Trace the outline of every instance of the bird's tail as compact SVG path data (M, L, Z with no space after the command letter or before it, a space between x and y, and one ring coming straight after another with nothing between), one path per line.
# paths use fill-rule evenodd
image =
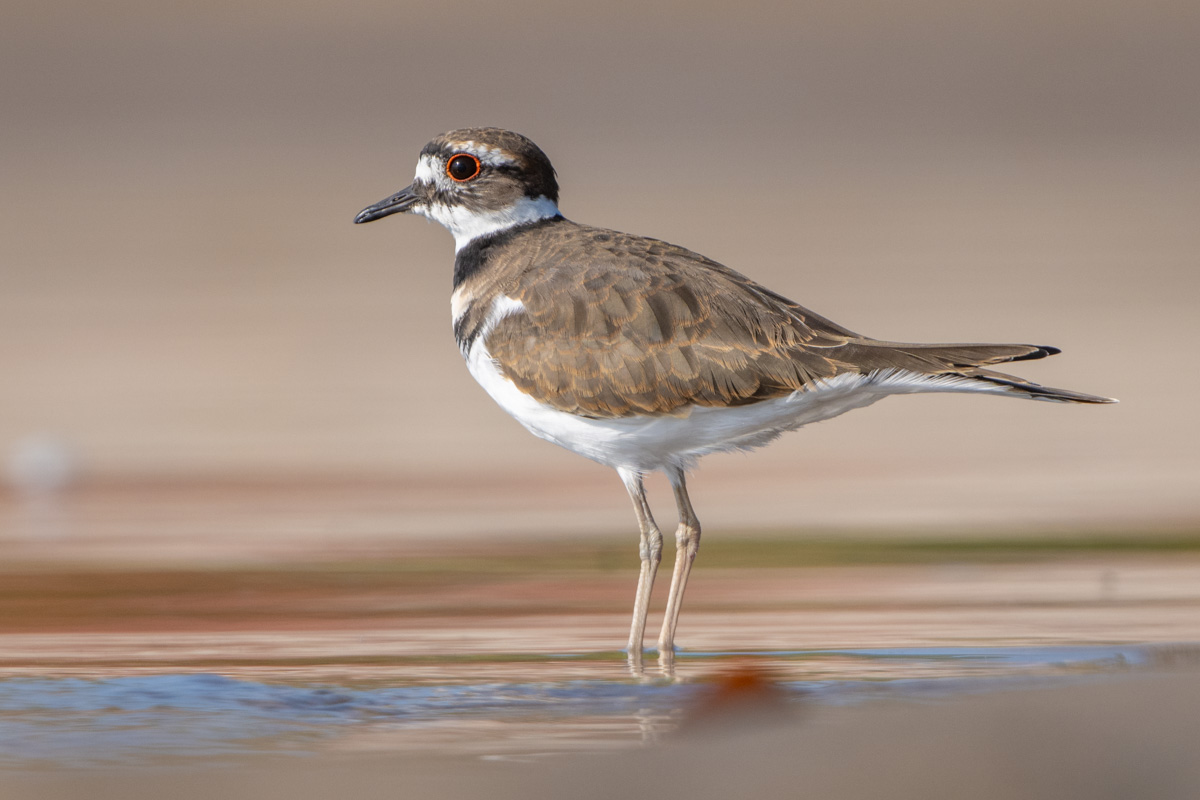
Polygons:
M1116 403L1115 399L1045 386L1011 375L986 369L995 364L1039 359L1062 352L1057 348L1049 346L1002 344L908 344L879 342L900 362L889 366L923 373L931 377L962 378L992 385L1008 393L1042 401L1099 404Z
M1009 393L1026 396L1030 399L1053 402L1098 404L1107 404L1119 402L1116 399L1045 386L1014 376L988 370L978 369L965 372L964 374L982 381L1007 389Z

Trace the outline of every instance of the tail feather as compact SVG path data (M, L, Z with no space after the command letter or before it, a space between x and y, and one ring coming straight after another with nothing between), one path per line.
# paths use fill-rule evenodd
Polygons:
M928 361L932 364L958 368L977 367L1019 361L1035 360L1058 354L1062 351L1057 347L1020 344L918 344L884 343L880 342L879 345Z
M1094 404L1107 404L1119 402L1116 399L1045 386L1011 375L983 369L966 370L962 374L994 385L1006 387L1012 393L1025 396L1031 399L1043 401Z
M1005 388L1009 393L1042 401L1099 404L1116 403L1115 399L1045 386L1011 375L986 369L990 365L1040 359L1062 352L1056 347L1019 344L917 344L882 342L869 340L854 343L860 348L859 361L877 368L876 362L887 361L889 368L907 370L933 376L958 376Z

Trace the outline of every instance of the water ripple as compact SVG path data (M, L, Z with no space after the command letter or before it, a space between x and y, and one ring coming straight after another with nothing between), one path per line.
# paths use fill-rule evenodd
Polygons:
M158 674L95 679L12 678L0 681L0 764L115 762L156 758L228 755L250 752L309 753L340 734L374 725L417 726L449 720L619 720L655 714L665 718L686 707L703 684L623 680L578 680L532 683L489 683L351 687L257 682L210 674ZM752 655L774 659L877 659L1008 667L974 677L959 671L935 678L879 680L791 680L778 684L788 697L819 703L848 704L883 696L917 699L991 690L1039 675L1062 674L1061 667L1078 676L1145 665L1154 661L1154 647L1062 647L1058 648L945 648L757 653ZM721 659L732 653L689 653L685 659Z

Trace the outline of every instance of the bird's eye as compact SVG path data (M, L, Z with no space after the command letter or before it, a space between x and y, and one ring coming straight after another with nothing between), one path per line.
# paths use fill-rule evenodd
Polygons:
M447 163L446 172L453 180L460 182L468 181L478 176L481 170L481 164L478 158L473 155L464 153L453 156Z

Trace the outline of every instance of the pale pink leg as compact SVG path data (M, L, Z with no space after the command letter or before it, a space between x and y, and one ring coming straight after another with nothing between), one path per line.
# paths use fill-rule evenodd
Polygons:
M631 671L639 675L642 670L642 648L650 598L662 552L662 536L654 521L648 504L641 474L624 468L618 470L633 503L640 530L640 543L639 552L641 563L630 634L627 651Z
M679 514L679 526L676 533L677 551L665 615L659 641L660 661L665 671L670 672L674 659L674 639L683 598L691 568L699 547L701 529L689 499L683 469L674 468L666 471L674 491Z

